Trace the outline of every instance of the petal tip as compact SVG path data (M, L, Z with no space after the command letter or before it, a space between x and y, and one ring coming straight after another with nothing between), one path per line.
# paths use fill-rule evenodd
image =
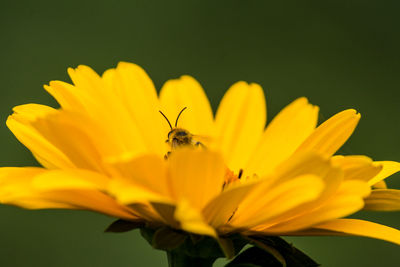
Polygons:
M67 67L67 72L69 75L70 76L74 74L75 70L75 68L69 67L68 69Z

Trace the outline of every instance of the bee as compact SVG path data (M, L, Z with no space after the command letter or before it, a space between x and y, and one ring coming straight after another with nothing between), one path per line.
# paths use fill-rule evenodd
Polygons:
M159 111L164 118L165 118L169 125L171 130L170 130L168 134L168 138L165 142L170 145L171 150L165 156L166 160L171 153L171 151L183 146L197 146L206 147L200 142L193 139L195 135L191 134L188 130L182 128L178 128L178 122L181 115L187 108L188 107L184 107L179 113L175 122L175 126L173 127L169 120L166 116L162 111Z

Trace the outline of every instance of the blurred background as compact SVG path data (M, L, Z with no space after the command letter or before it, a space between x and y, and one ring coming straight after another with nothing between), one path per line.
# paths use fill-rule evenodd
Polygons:
M268 117L272 118L280 109L299 96L307 96L311 102L320 106L322 120L346 108L355 108L361 112L362 119L356 132L341 152L345 154L365 154L377 160L400 160L400 66L399 1L363 1L359 0L311 1L256 1L252 0L210 1L136 1L84 1L80 0L58 1L16 1L2 0L0 12L0 122L0 166L31 166L37 164L31 155L13 136L6 127L5 122L13 106L31 102L58 106L41 86L55 79L69 81L66 69L81 64L89 65L100 73L122 61L134 62L145 68L159 89L166 80L188 73L198 79L211 99L214 110L229 85L239 80L259 83L265 89L268 105ZM125 234L104 234L103 231L114 219L89 212L77 211L31 211L0 205L0 266L167 266L166 257L162 252L153 250L135 231ZM389 243L363 238L320 237L306 238L288 239L324 266L399 266L399 247ZM400 228L400 213L382 213L368 212L354 216ZM400 175L396 175L386 181L391 187L400 188ZM216 265L222 266L223 260Z

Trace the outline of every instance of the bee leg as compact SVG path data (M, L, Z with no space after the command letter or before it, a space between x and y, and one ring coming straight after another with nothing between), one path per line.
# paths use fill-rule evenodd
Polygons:
M200 142L196 142L195 145L197 147L205 148L205 145Z
M171 154L171 151L168 151L167 154L164 155L164 159L167 160Z

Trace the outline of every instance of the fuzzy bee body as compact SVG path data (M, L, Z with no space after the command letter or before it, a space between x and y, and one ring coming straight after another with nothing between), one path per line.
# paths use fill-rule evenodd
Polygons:
M183 146L200 146L204 147L204 146L201 142L194 140L194 135L192 134L187 130L182 128L178 128L177 126L179 118L182 113L186 108L186 107L182 109L178 115L175 123L175 127L172 127L172 126L167 117L160 111L160 112L164 117L167 121L171 129L169 133L168 134L168 138L165 142L170 145L171 150L165 155L166 160L171 153L171 152L176 149Z
M188 131L184 129L180 128L173 128L168 134L168 138L166 142L170 144L171 148L171 149L175 149L181 146L183 146L192 145L193 141L193 135Z

